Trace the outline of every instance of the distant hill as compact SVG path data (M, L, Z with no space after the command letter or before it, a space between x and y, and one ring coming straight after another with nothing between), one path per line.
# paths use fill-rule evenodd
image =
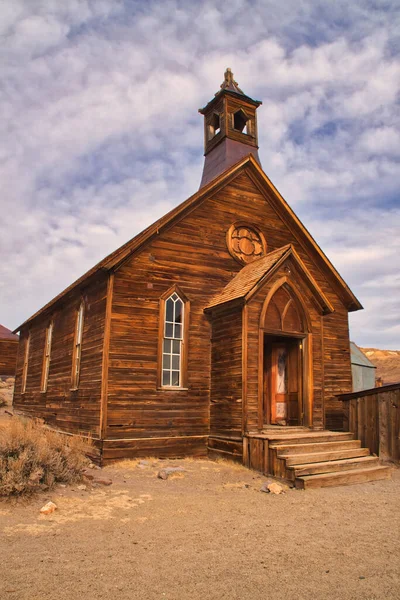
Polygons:
M400 351L388 350L382 350L374 348L360 348L377 368L376 376L382 378L384 384L395 383L400 382Z

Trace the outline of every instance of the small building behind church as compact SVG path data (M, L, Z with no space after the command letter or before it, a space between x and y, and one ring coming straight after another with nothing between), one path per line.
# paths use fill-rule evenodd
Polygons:
M200 112L204 119L204 168L199 191L100 262L21 325L14 407L24 414L43 418L51 427L70 433L89 433L96 442L99 463L126 457L157 456L161 457L204 456L207 452L237 459L261 471L304 482L293 468L290 440L299 444L305 458L312 443L319 443L319 463L330 460L329 452L344 460L372 460L350 432L330 431L343 429L343 406L336 396L352 390L348 313L363 308L356 297L265 173L258 155L257 111L262 103L244 94L228 69L220 89ZM370 466L369 479L386 476L374 460Z
M350 342L352 375L353 389L354 392L371 389L375 387L376 383L376 367L358 346L354 342Z
M15 377L19 336L15 334L10 330L4 326L0 324L0 378Z

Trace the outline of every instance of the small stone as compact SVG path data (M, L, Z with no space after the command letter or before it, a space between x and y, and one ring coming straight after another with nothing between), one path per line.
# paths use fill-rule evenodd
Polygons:
M112 484L112 480L107 478L97 477L95 477L93 481L95 482L93 483L100 484L106 486L108 486Z
M264 482L260 489L261 492L277 494L280 494L284 492L284 488L279 484L275 482L271 482L270 480L266 480L268 481Z
M276 494L280 494L284 491L282 486L275 482L268 485L268 489L271 493Z
M88 468L93 469L95 469L96 465L94 463L90 463L88 466Z
M51 501L50 501L44 505L40 510L40 513L45 515L53 513L57 508L57 505Z
M157 476L159 478L163 480L167 480L169 476L175 473L181 473L186 471L183 467L167 467L165 468L160 470Z
M77 489L80 490L85 491L87 488L87 486L83 484L79 485L78 484Z
M147 460L140 460L138 464L140 465L138 466L149 466L150 464L151 463Z

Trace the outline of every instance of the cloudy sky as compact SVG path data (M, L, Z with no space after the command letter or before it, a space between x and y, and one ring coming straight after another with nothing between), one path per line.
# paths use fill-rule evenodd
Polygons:
M0 201L0 322L13 329L91 266L198 189L203 161L203 123L197 112L219 88L226 66L231 67L240 86L251 96L264 101L259 113L260 155L264 169L310 231L366 308L350 317L352 339L361 345L400 350L400 93L400 0L223 0L141 0L2 0L0 8Z

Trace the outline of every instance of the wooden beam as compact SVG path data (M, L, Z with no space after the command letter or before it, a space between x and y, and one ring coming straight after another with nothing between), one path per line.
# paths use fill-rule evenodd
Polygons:
M108 384L109 353L110 347L111 322L112 312L113 287L114 283L114 273L110 272L107 284L107 290L106 311L104 327L103 349L102 366L102 380L101 391L100 414L99 436L102 440L106 437L107 421Z

